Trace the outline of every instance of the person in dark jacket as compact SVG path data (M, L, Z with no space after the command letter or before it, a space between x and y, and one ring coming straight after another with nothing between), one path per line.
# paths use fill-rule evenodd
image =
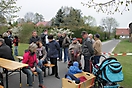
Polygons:
M12 47L12 39L10 38L8 38L8 33L6 31L4 34L3 32L3 37L5 44L9 46L11 50L12 60L14 60L13 52Z
M9 60L13 60L14 62L14 58L12 56L11 50L9 46L5 44L4 39L0 38L0 58L4 58Z
M12 51L12 41L9 37L8 39L8 33L6 32L4 33L3 34L3 38L7 46L8 45L11 49Z
M88 33L86 31L82 31L82 33L81 34L84 40L83 39L82 49L82 53L84 56L84 71L86 72L90 72L90 65L89 61L90 57L94 54L94 50L91 42L89 38L88 37Z
M63 38L61 33L58 33L58 35L57 40L60 46L59 59L59 61L62 61L62 43L64 38Z
M48 51L48 44L49 42L47 36L48 38L48 30L46 28L43 33L42 33L40 37L41 37L41 39L43 46L45 46L46 51Z
M48 56L50 59L51 64L54 64L56 66L52 67L52 74L49 76L55 75L56 78L60 79L59 75L58 77L58 72L57 59L59 56L59 50L60 48L59 43L54 40L53 39L53 35L49 35L48 38L49 42L48 47Z
M29 44L33 43L37 43L35 42L40 41L40 39L37 35L37 33L38 32L34 31L32 32L32 36L29 41Z

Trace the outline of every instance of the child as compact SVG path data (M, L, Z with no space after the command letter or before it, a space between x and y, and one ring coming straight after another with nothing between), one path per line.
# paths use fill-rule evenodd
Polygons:
M79 64L76 60L73 64L73 66L70 66L70 67L67 74L66 73L66 78L72 80L73 80L70 75L69 77L69 73L71 75L75 74L80 73L83 71L79 69Z

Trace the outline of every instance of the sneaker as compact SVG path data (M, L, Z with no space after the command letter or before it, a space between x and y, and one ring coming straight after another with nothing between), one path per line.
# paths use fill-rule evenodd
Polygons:
M58 79L60 79L60 77L58 76L54 76Z
M40 84L39 87L43 88L47 88L46 87Z
M53 76L55 74L51 74L48 76Z

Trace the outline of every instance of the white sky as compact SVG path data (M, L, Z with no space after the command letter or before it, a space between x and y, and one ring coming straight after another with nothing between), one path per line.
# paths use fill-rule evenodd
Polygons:
M107 17L108 15L105 14L101 13L97 13L94 9L90 8L92 9L89 9L85 6L82 5L81 2L85 2L89 0L18 0L17 2L17 6L21 6L21 10L16 14L20 17L24 17L24 15L28 12L39 13L43 15L45 19L45 21L49 21L51 18L55 17L56 14L59 9L63 6L67 6L72 7L76 9L80 9L82 11L83 15L89 16L87 15L89 15L93 16L96 20L97 24L100 24L101 20L103 17ZM119 27L128 27L128 25L131 21L132 23L132 5L130 6L130 10L129 12L125 12L125 10L122 16L120 13L116 13L113 15L109 15L110 16L116 19L119 24Z

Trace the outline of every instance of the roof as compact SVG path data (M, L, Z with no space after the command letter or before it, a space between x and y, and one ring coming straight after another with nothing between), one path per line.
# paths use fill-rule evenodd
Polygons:
M39 22L35 25L38 26L42 26L40 25L47 26L51 26L51 21L45 21L43 22Z
M116 35L129 35L129 28L116 28Z

